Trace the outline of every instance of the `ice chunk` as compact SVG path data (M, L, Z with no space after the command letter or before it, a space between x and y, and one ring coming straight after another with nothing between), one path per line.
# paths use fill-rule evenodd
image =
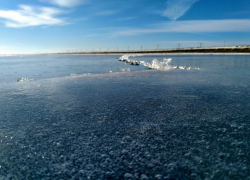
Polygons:
M27 78L19 78L18 80L17 78L17 82L30 81L34 80L33 79Z

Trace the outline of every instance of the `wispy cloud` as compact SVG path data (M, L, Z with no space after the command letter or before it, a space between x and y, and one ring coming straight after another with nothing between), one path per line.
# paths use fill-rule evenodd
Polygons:
M164 12L163 15L174 21L185 14L191 7L192 5L198 1L200 0L169 0L166 2L167 8Z
M62 7L73 7L83 4L87 2L87 0L41 0L39 1L44 2L56 5Z
M94 14L96 15L99 16L107 16L112 15L117 13L117 11L114 11L109 10L105 11L101 11Z
M186 21L182 21L168 22L154 25L152 28L143 28L131 29L127 28L127 29L115 32L112 32L113 36L129 36L145 34L156 33L202 33L223 32L249 32L250 30L250 19L240 20L242 19L233 19L229 20L208 20Z
M0 10L0 18L2 18L6 20L4 22L7 27L18 28L31 26L52 25L64 25L67 23L63 20L55 17L65 12L55 8L41 7L36 7L24 5L20 5L18 10Z

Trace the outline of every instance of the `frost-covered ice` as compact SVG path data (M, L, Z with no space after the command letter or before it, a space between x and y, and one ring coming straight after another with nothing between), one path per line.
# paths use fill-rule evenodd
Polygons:
M119 69L123 72L126 71L130 71L130 68L121 68Z
M250 56L190 56L171 56L172 61L156 65L175 66L202 67L201 71L163 70L149 70L143 66L132 66L117 61L118 56L92 56L84 65L80 66L84 58L80 56L71 61L61 61L75 63L64 68L60 60L51 66L53 70L57 69L58 77L28 81L24 83L16 83L17 77L28 77L33 78L31 73L27 76L16 74L13 83L0 84L0 179L140 179L239 179L249 179L250 156L249 151L250 123L249 119L250 95ZM152 59L163 59L165 56L141 56L129 58L152 63ZM61 69L65 69L66 76L60 76ZM122 71L121 68L131 68L131 71ZM104 66L104 70L93 71ZM91 61L93 66L88 66ZM102 60L93 61L98 58ZM112 73L107 72L112 69Z
M77 74L73 73L69 76L74 76L72 77L76 76L79 77L91 75L91 73Z

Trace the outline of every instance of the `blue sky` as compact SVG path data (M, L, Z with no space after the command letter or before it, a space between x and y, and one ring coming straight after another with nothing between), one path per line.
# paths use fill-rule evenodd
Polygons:
M165 48L176 48L180 45L182 47L197 47L201 42L206 46L250 45L250 0L159 0L128 0L124 1L116 0L110 0L106 1L100 0L2 0L0 4L0 54L21 53L71 52L79 51L106 50L148 49Z

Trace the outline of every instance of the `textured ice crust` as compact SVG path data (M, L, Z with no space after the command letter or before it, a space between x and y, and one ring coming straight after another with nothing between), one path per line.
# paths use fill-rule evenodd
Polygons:
M193 67L183 66L171 65L171 58L163 58L162 61L156 60L158 59L153 59L152 63L147 62L143 61L140 61L130 60L129 57L143 56L141 55L124 55L119 58L119 61L124 61L129 64L134 65L140 65L146 66L150 69L155 69L163 71L165 71L173 69L193 70L200 70L199 68Z
M249 57L232 57L228 56L213 59L207 55L207 60L197 59L206 66L209 61L216 68L203 71L163 71L151 70L95 74L79 76L75 74L66 77L7 84L1 85L0 112L0 179L91 179L95 180L110 179L136 179L140 180L145 179L187 180L210 179L222 180L231 179L250 179L250 155L249 151L250 133L250 116L249 112L250 102L250 64ZM224 68L219 67L224 60ZM180 57L185 61L187 57ZM116 61L119 67L120 62ZM115 61L113 57L111 63Z
M198 71L194 73L184 72L187 77L177 78L179 71L172 76L167 73L159 71L144 71L136 74L128 73L133 76L109 76L112 78L95 78L64 79L56 81L21 83L6 91L2 91L0 101L1 106L0 127L0 179L123 179L191 179L247 179L249 175L249 155L248 151L250 126L249 119L250 92L248 87L230 86L221 86L208 84L214 79L207 74L197 76ZM205 78L207 83L204 87L198 83ZM242 84L248 81L241 81ZM186 82L186 78L191 80ZM36 85L41 83L41 87Z

